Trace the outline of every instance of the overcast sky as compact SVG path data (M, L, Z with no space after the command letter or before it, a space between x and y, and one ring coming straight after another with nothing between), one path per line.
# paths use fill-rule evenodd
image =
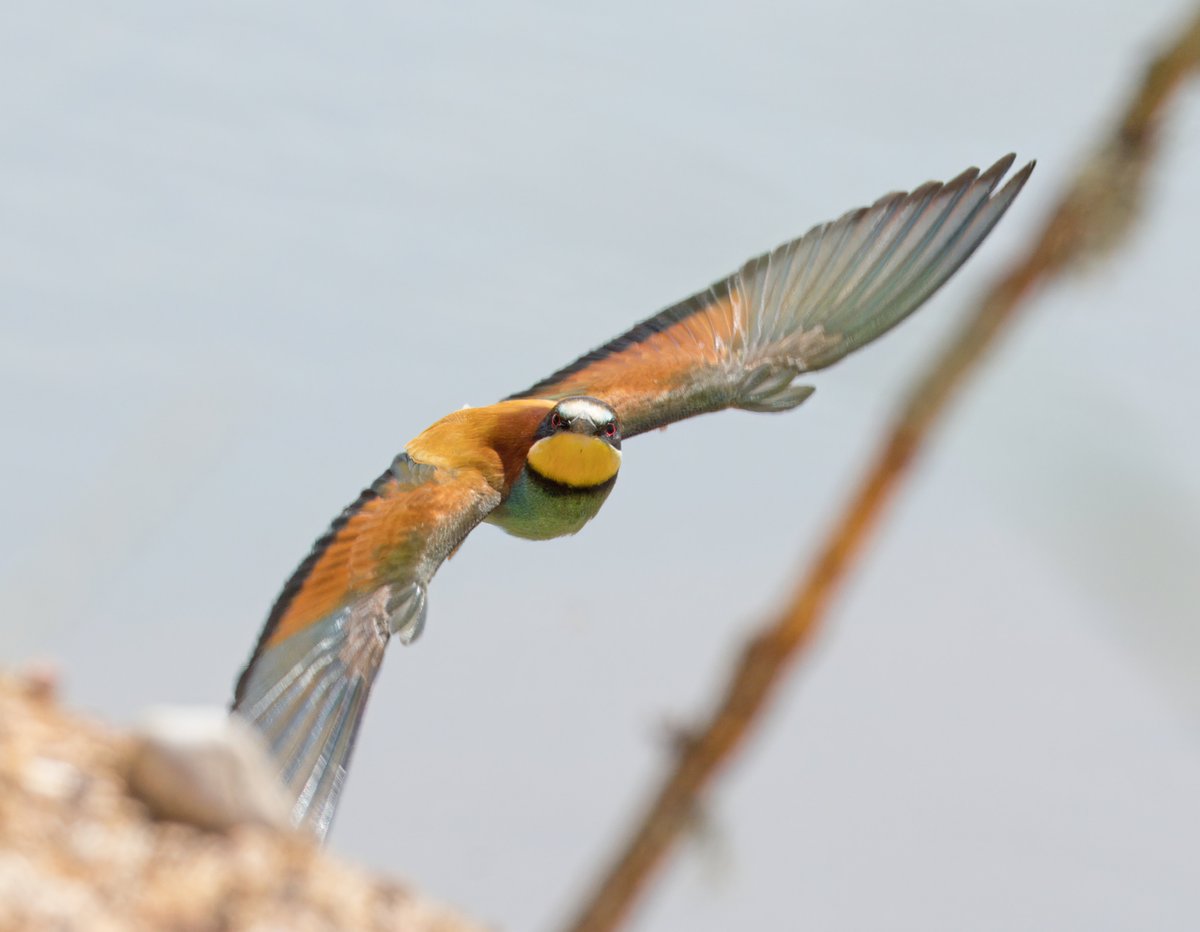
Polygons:
M428 630L417 646L392 649L374 694L331 847L510 930L547 929L573 906L667 762L666 733L704 712L744 634L777 607L862 468L907 385L992 275L1022 247L1151 50L1182 19L1181 3L1047 0L994 3L563 4L42 3L0 12L0 392L7 398L0 495L0 645L6 658L54 657L74 703L120 722L159 702L224 703L279 586L328 523L414 434L445 412L509 394L779 242L879 196L1015 152L1040 164L1024 195L964 271L922 311L883 341L815 379L816 396L784 417L731 413L698 419L627 444L621 480L600 517L576 538L533 545L482 527L431 586ZM962 396L833 611L819 646L718 789L703 823L637 916L636 929L1193 930L1200 912L1200 677L1200 457L1196 216L1200 214L1200 94L1191 90L1174 116L1141 228L1118 257L1040 296Z

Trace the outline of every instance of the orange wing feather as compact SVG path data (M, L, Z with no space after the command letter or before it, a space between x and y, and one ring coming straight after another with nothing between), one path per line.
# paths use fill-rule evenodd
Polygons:
M438 527L471 506L475 499L492 491L505 498L522 467L537 425L553 403L542 400L504 402L486 407L462 409L438 421L408 444L405 451L414 463L437 468L422 484L401 483L389 471L345 510L286 585L268 621L267 647L326 617L347 602L411 571L430 542L436 539Z
M352 600L413 572L422 562L431 562L423 551L437 538L438 529L468 508L479 498L492 495L492 487L479 476L471 478L460 475L455 481L429 481L413 487L404 487L394 478L386 476L347 510L346 517L315 546L312 563L304 563L277 603L279 610L266 646L273 645L320 620Z
M542 399L522 399L505 401L485 407L465 408L450 414L436 422L411 441L405 450L415 461L451 470L468 469L478 471L503 495L507 495L523 466L537 426L555 403Z
M741 339L738 316L739 308L727 289L718 285L642 324L647 331L640 333L638 328L579 361L585 364L548 384L544 383L529 392L556 398L584 394L605 401L617 411L626 437L634 435L644 420L665 423L700 412L697 394L698 376L714 371L730 353L737 352Z
M616 408L626 437L690 416L733 406L754 410L784 410L802 402L812 389L791 384L796 375L829 365L885 332L917 308L962 265L1012 203L1033 170L1032 162L996 191L1015 158L1009 155L984 172L972 168L946 184L930 182L908 194L889 194L870 207L853 211L751 261L724 280L645 321L513 398L557 398L578 394L595 396Z
M507 495L521 468L538 423L553 403L542 401L518 401L456 412L436 423L410 443L388 471L343 512L294 573L274 605L250 661L236 686L234 710L257 726L270 744L282 778L295 795L293 818L323 838L333 817L367 698L391 633L411 641L423 625L426 588L442 562Z

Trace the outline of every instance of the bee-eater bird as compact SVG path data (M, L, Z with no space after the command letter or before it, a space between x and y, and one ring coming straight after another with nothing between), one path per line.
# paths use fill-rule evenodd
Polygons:
M682 419L730 407L757 412L784 412L807 400L814 388L793 383L800 374L823 369L884 333L918 308L963 264L1003 215L1034 170L1031 162L997 190L1015 160L1010 154L982 173L973 167L947 183L928 182L909 193L892 193L752 260L727 278L650 318L534 385L493 405L456 410L417 435L379 478L336 518L287 582L270 613L251 657L237 684L233 710L262 731L294 801L293 821L324 839L340 796L365 704L391 636L409 644L420 634L426 615L427 586L443 561L484 520L526 539L541 540L576 533L595 515L612 490L621 464L623 440Z

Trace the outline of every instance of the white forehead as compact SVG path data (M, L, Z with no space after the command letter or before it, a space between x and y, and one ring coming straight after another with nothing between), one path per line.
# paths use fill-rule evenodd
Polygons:
M557 405L557 409L561 416L572 421L580 417L584 417L597 424L604 423L613 418L614 412L606 406L592 399L586 398L570 398L562 401Z

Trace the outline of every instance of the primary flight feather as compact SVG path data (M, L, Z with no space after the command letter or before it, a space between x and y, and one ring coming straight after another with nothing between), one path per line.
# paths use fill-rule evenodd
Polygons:
M947 183L929 182L909 193L892 193L745 264L731 276L644 321L526 390L496 404L453 412L418 435L369 488L337 518L283 587L236 687L233 709L262 731L294 800L293 820L323 839L331 823L368 695L390 637L411 643L424 625L428 584L439 567L472 529L485 520L528 540L574 534L595 515L612 489L620 467L622 440L681 419L729 407L774 412L795 408L814 390L794 383L798 375L824 368L881 335L915 310L962 265L1006 211L1034 169L1031 162L999 187L1015 158L1010 154L982 173L972 168Z

